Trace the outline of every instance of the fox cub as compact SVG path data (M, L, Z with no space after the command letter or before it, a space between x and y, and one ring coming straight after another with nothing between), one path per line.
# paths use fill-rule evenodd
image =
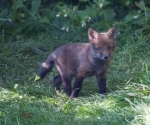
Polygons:
M58 74L54 77L54 81L53 82L54 86L58 91L60 88L60 84L63 83L63 86L66 93L70 98L78 97L80 91L82 86L82 84L85 78L89 76L96 76L96 77L98 84L99 89L99 93L102 94L106 93L106 76L107 70L109 66L110 61L115 50L116 44L116 27L111 27L107 32L99 33L97 32L91 28L90 27L88 31L89 43L72 43L64 45L58 48L50 55L49 56L46 61L42 63L42 65L39 70L38 75L41 79L50 71L54 65L58 71ZM71 82L73 78L74 76L75 78L75 82L73 88L71 86Z

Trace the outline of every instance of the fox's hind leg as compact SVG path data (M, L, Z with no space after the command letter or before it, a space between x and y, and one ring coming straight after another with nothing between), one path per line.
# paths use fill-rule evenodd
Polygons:
M71 95L72 91L71 83L73 76L69 75L62 75L61 78L62 76L64 90L65 90L66 93L69 97Z
M56 90L60 90L60 86L62 82L62 79L60 74L59 74L55 76L53 82L54 88L56 88Z

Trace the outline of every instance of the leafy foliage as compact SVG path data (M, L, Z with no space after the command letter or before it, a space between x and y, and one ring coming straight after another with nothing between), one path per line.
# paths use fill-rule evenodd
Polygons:
M63 2L58 1L57 4L53 1L50 3L47 1L42 2L41 0L31 0L33 1L27 0L26 1L20 0L15 0L10 3L6 2L4 3L8 4L6 9L4 5L1 6L0 19L0 25L2 30L4 30L6 35L9 34L11 39L18 38L15 36L21 35L25 35L32 36L42 32L46 32L51 33L51 31L55 29L61 31L76 33L81 36L84 35L84 31L89 27L93 27L100 30L104 30L108 27L115 25L119 28L120 32L131 32L139 29L143 31L146 36L148 40L150 35L148 31L150 26L149 21L150 23L150 9L148 6L150 3L149 1L144 1L140 0L136 1L132 0L128 1L123 1L101 0L93 0L93 3L89 0L81 0L77 3L73 5L69 4L64 6ZM49 6L46 4L49 3Z

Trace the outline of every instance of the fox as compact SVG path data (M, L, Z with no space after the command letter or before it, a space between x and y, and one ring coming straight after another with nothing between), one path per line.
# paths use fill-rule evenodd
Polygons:
M45 75L51 71L54 66L57 70L57 74L54 78L53 81L53 85L56 90L60 90L60 86L63 82L63 87L65 92L69 97L74 98L78 97L79 95L80 90L81 90L84 79L91 76L95 76L97 80L100 95L101 94L105 94L106 92L106 83L107 71L109 67L111 61L116 47L116 27L114 26L111 28L106 32L98 32L95 30L91 28L88 29L88 34L89 42L87 43L69 43L61 46L52 52L48 57L45 62L43 62L38 72L39 79L42 79ZM74 76L75 78L73 88L71 83Z

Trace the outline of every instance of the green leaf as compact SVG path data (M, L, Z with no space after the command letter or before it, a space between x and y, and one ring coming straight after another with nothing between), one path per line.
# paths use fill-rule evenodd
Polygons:
M5 18L6 18L8 14L8 10L6 9L5 9L1 11L0 14L0 25L1 25L6 21Z
M0 18L5 18L7 16L8 12L8 11L9 10L5 9L1 11L0 14Z
M135 5L142 10L144 10L145 6L145 3L142 1L140 1L140 3L135 2Z
M138 17L137 12L135 11L133 11L129 13L125 18L125 22L130 22L134 19Z
M41 2L41 0L33 0L31 4L32 6L31 12L36 13L38 13L38 10L40 6Z
M39 80L40 80L40 76L36 75L35 78L34 82L35 82Z
M116 15L116 14L113 9L105 9L105 11L104 11L106 15L106 17L108 21L112 21Z
M48 97L47 96L46 101L52 104L55 104L56 106L57 103L54 98L50 98Z
M133 20L131 23L134 24L139 24L139 25L145 22L147 20L145 18L141 16L142 17L138 17L138 18Z
M105 0L103 3L104 5L108 5L112 3L110 2Z
M14 2L13 7L13 9L17 9L23 7L24 6L23 1L24 0L16 0L16 2Z
M106 1L100 0L93 0L93 2L99 5L100 4L104 5L105 6L111 4L111 2L104 0Z
M49 20L47 17L44 17L38 21L41 23L49 24L50 21Z
M85 10L80 12L79 15L80 13L81 18L83 18L87 16L93 17L91 16L96 16L97 13L95 9L94 9L90 6L86 6L86 9Z
M88 2L90 0L79 0L79 2Z
M140 4L136 2L135 3L135 4L138 8L142 9Z

